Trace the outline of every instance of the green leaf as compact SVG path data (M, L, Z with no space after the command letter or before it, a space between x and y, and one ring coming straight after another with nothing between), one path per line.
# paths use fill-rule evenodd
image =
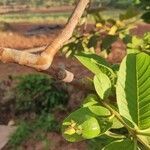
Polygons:
M113 119L113 124L111 128L116 129L123 128L124 127L122 123L115 117Z
M101 36L94 34L96 35L91 36L87 45L88 48L92 48L90 47L96 48L97 44L98 40L99 42L99 37Z
M103 135L93 139L89 140L88 139L88 144L89 150L103 150L101 149L105 146L104 145L110 144L112 142L117 140L117 139L104 134ZM118 140L120 139L119 137Z
M86 139L91 139L98 136L100 133L100 127L96 118L92 117L90 117L81 125L82 127L82 137Z
M120 114L125 118L134 124L136 124L141 130L145 129L150 128L150 56L144 53L141 53L137 54L130 54L125 57L121 64L120 69L118 74L118 78L116 90L117 94L117 101L119 109Z
M111 91L111 82L107 75L106 75L102 73L99 74L94 77L94 85L97 93L100 97L102 100L103 100L108 97Z
M107 51L116 40L117 42L118 36L114 35L107 35L102 41L102 50L107 49Z
M104 107L100 106L90 106L88 107L91 112L98 116L110 116L111 114L109 110Z
M128 139L123 139L125 140L118 140L111 143L103 148L102 150L134 150L134 142Z
M98 103L98 97L94 94L90 94L84 99L83 106L84 107L88 107L94 105Z
M76 55L75 55L78 60L86 67L93 73L95 74L99 74L101 71L100 66L99 68L98 64L101 64L105 66L109 66L109 65L105 60L105 59L97 55L89 53L80 53ZM94 59L95 61L93 61ZM96 63L94 62L96 61Z
M98 117L97 119L101 128L101 134L99 135L102 135L107 131L110 129L111 129L112 125L112 121L108 119L110 118L106 117Z
M62 128L62 132L65 139L71 142L75 142L83 140L84 138L88 138L87 139L95 137L99 135L101 131L99 124L96 118L95 119L95 115L87 108L89 107L83 107L85 108L81 108L72 113L63 121ZM69 122L73 122L75 129L76 130L78 126L81 126L82 129L81 134L77 134L77 133L69 135L70 134L65 134L68 129L70 129L72 130L70 131L74 131L71 129L72 126L67 126L65 125L67 121L67 123ZM89 132L89 136L87 135ZM93 121L93 126L92 124ZM87 123L87 127L86 125ZM72 133L74 132L72 132L70 132Z
M150 11L148 11L144 13L141 17L144 21L144 22L149 23L150 23L150 16L149 18L150 14Z
M137 16L139 13L140 12L136 11L138 10L133 7L129 7L125 13L124 14L120 14L119 18L121 19L119 20L127 20Z
M92 107L90 111L89 107L84 107L82 108L81 108L72 113L63 121L62 128L63 137L67 140L71 142L76 142L81 141L85 139L89 139L94 138L103 134L111 128L112 124L112 123L107 116L108 116L109 111L104 108L100 107L98 107L102 109L98 111L93 113L93 111L94 107Z
M97 55L89 53L81 53L77 55L76 56L76 57L85 67L89 69L92 73L97 74L101 73L101 72L107 75L110 79L112 83L112 85L114 85L116 80L116 76L112 69L111 68L110 64L107 63L105 59Z

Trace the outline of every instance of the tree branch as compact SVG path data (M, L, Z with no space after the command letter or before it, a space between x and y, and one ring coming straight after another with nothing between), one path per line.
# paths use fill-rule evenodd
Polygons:
M4 62L5 63L10 62L17 63L21 65L25 65L36 69L39 70L47 70L50 66L52 62L54 57L57 52L63 45L65 43L70 39L76 26L78 23L86 7L90 0L79 0L79 1L73 13L65 27L60 34L56 37L52 43L48 45L44 51L40 54L33 54L26 51L21 51L10 49L4 48L0 48L0 60Z

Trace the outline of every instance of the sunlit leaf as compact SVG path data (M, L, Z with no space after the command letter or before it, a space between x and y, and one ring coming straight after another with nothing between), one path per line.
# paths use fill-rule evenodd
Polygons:
M102 73L99 74L94 77L94 85L97 93L100 97L102 100L103 100L108 97L111 91L111 82L107 75L106 75Z
M144 53L140 53L138 54L130 54L126 57L124 59L122 63L121 64L118 76L117 87L116 86L117 96L117 101L119 109L120 114L134 124L136 124L141 130L144 129L150 128L150 89L150 56Z

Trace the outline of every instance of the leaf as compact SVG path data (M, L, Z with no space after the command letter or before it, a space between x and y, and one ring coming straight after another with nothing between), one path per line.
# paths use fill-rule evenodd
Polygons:
M113 25L110 30L108 34L109 35L115 35L118 29L119 28L115 25Z
M96 48L97 44L97 43L99 40L99 35L94 35L90 37L87 47L89 48L93 47Z
M111 46L118 38L118 36L116 35L107 35L102 41L102 49L107 49L108 50Z
M101 109L101 116L94 113L87 107L82 107L84 108L81 108L72 113L63 121L62 128L63 137L67 140L71 142L76 142L81 141L85 139L89 139L94 138L103 134L111 128L113 122L109 121L109 118L107 118L108 113L110 113L107 110L103 111ZM74 134L74 130L75 128L75 132ZM104 116L106 117L103 117Z
M88 107L98 103L98 97L94 94L90 94L84 99L83 106L84 107Z
M102 150L134 150L134 142L128 139L124 139L126 140L118 140L111 143L103 148Z
M110 116L111 114L109 110L104 107L100 106L90 106L88 107L91 112L98 116Z
M144 53L141 53L137 54L130 54L125 57L121 64L120 69L118 74L118 78L116 90L117 94L117 101L119 109L120 114L125 118L134 124L136 124L141 130L145 129L150 128L150 56Z
M95 74L99 74L101 71L98 65L99 64L101 64L105 66L109 66L109 65L105 60L105 59L97 55L89 53L80 53L75 55L78 60L86 67L92 72ZM94 59L97 63L97 64L93 61Z
M97 119L93 117L89 117L88 120L87 120L81 125L82 127L82 134L83 138L87 139L91 139L98 136L99 135L101 131L100 132L100 127L97 120L95 120Z
M103 150L101 149L105 146L104 145L110 144L112 142L117 140L117 139L104 134L104 135L98 137L90 140L89 139L88 144L89 150ZM119 141L119 138L118 139Z
M95 117L95 115L86 107L82 108L81 108L72 113L63 121L62 130L63 135L65 139L71 142L73 142L82 141L84 138L88 138L87 139L95 137L99 135L101 131L101 129L97 120ZM70 129L70 126L66 126L65 124L69 122L70 122L73 121L76 125L76 126L80 126L82 127L82 131L80 135L76 133L71 135L67 134L65 134L66 130ZM89 132L89 136L87 135ZM76 129L78 127L74 128ZM87 127L86 125L87 122ZM93 126L92 124L93 122ZM72 129L71 131L73 131Z
M124 127L122 123L115 117L113 119L113 124L111 128L113 129L117 129L122 128Z
M108 97L111 91L111 82L107 75L106 75L102 73L99 74L94 77L94 85L97 93L100 97L102 100L103 100Z
M85 67L89 69L92 73L97 74L101 73L101 72L107 75L110 79L112 83L112 85L114 85L116 80L116 76L112 69L111 68L110 64L106 62L107 61L103 58L97 55L89 53L80 53L76 55L76 57Z
M141 17L144 21L144 22L149 23L150 23L150 16L149 18L150 14L150 11L148 11L144 13Z
M138 10L132 7L129 7L125 13L124 14L120 14L120 17L119 15L120 20L127 20L137 16L139 13L140 12L136 11Z

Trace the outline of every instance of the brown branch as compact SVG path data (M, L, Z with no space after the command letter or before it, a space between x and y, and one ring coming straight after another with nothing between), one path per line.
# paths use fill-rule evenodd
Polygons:
M60 67L56 68L53 68L53 67L49 70L42 70L41 72L48 75L53 76L53 77L57 82L58 83L65 83L73 86L74 87L79 89L82 90L93 92L94 87L93 86L93 82L92 82L88 79L86 78L76 79L74 74L71 72L65 69L59 68Z
M48 45L46 49L40 54L33 54L26 51L20 51L9 49L4 48L0 48L0 60L4 62L4 63L11 62L17 63L22 65L26 65L27 66L32 67L38 70L47 70L50 66L52 62L54 57L57 52L63 45L65 43L70 39L76 26L78 23L86 7L90 0L80 0L75 8L73 13L65 27L60 34L56 37L52 43Z

